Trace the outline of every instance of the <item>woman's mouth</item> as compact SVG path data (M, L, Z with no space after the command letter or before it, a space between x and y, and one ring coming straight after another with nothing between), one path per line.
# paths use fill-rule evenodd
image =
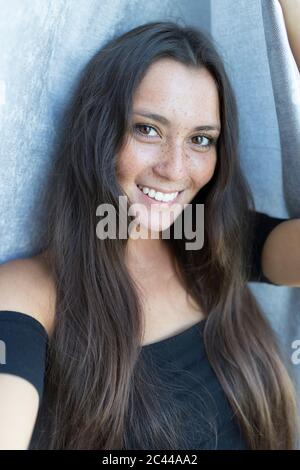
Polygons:
M158 204L162 206L169 207L173 204L173 203L178 202L180 195L183 191L179 191L172 193L166 193L160 192L148 187L144 187L140 185L137 185L139 192L141 196L142 200L149 204Z

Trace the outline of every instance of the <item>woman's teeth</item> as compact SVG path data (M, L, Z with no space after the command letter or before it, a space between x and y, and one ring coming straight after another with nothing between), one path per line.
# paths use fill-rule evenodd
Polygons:
M174 193L168 193L156 192L154 189L146 187L141 187L143 186L138 185L139 189L145 194L149 197L158 201L167 202L174 200L176 200L175 199L179 193L178 191Z

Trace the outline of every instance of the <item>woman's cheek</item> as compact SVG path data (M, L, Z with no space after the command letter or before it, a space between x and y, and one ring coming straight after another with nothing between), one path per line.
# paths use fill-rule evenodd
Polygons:
M118 174L121 179L130 179L135 177L139 173L143 170L147 156L142 153L140 149L138 149L136 145L128 145L125 150L123 150L119 156L117 170L118 168Z
M198 186L202 186L208 182L212 177L214 173L216 165L217 160L215 151L214 153L209 152L206 154L200 155L200 158L196 158L193 162L193 167L192 171L195 179L197 180Z

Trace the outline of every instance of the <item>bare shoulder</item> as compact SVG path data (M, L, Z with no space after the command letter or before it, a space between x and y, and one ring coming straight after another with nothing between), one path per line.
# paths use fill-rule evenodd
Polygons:
M46 251L29 258L11 260L0 265L0 310L8 310L21 312L31 316L41 323L50 337L52 333L54 324L56 292L55 285L47 259L45 255Z

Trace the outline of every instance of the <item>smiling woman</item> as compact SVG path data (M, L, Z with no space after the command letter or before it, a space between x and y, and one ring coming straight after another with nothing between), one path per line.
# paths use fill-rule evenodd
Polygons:
M294 449L297 437L296 401L293 383L281 358L275 335L249 288L248 254L253 227L248 214L254 206L251 193L240 167L238 151L239 126L235 97L222 62L212 42L201 31L169 22L153 22L139 26L106 43L90 61L83 73L66 114L45 202L47 250L20 270L7 266L0 271L0 308L7 310L0 317L8 332L16 334L17 318L9 316L9 309L31 314L45 325L49 338L44 391L30 448L47 449ZM119 203L119 196L124 196L131 207L137 202L144 205L146 213L137 215L142 234L153 233L157 236L125 240L117 237L99 239L95 230L98 205L109 204L128 226L132 220ZM185 250L186 237L175 237L176 224L182 225L186 215L185 204L192 208L193 223L198 205L205 204L204 223L205 243L201 249ZM26 345L30 346L34 325L27 324ZM37 291L40 301L33 304L28 283ZM161 221L163 213L174 215L169 222ZM33 346L27 363L31 365L35 357ZM6 428L2 420L0 428L4 437ZM169 228L170 238L164 239L163 234ZM6 387L7 402L11 396L10 389ZM31 410L38 403L34 395ZM38 342L42 352L44 343Z

